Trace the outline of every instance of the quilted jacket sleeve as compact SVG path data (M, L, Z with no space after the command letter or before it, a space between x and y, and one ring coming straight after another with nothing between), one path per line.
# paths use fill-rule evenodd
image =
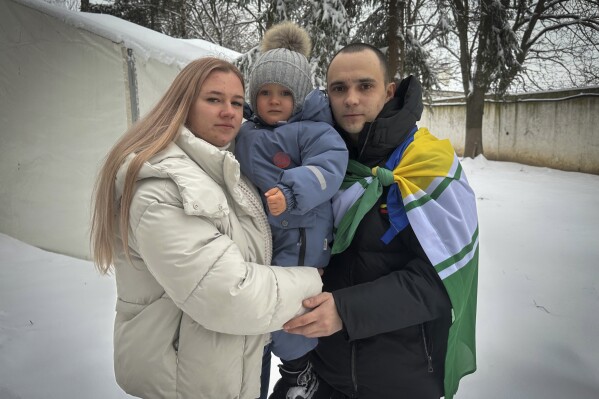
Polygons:
M293 202L294 206L289 212L296 214L304 214L324 202L329 201L338 190L344 178L348 162L348 152L345 144L340 135L329 125L323 122L311 122L301 122L302 132L299 136L301 143L301 166L285 170L281 173L278 184L284 191L288 188L294 198Z
M301 301L321 291L322 282L316 269L303 267L271 267L245 261L239 249L230 237L220 233L210 218L186 215L181 208L170 204L154 202L149 204L134 227L133 234L140 255L155 278L179 308L204 327L217 332L242 335L259 334L276 330L293 317L304 312Z

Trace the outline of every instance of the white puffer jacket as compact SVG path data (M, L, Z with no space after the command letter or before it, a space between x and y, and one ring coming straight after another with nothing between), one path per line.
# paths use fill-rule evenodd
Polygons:
M223 151L194 136L184 127L178 139L144 165L140 171L130 211L129 247L133 265L128 263L121 248L114 261L118 294L114 335L114 361L117 382L127 393L144 398L216 398L258 398L262 351L270 331L279 330L284 322L305 311L300 301L321 291L321 280L315 268L263 266L270 263L271 251L270 231L255 189L240 176L238 163L229 151ZM120 169L116 182L117 193L120 198L127 162Z

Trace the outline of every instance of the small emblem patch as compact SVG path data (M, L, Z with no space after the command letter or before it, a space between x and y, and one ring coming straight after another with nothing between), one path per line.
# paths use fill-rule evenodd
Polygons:
M278 167L283 169L288 167L291 163L291 161L290 156L286 153L282 152L278 152L273 156L273 161L274 165Z

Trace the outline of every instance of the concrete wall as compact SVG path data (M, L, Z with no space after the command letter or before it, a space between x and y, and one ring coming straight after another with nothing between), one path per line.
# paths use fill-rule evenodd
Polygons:
M599 174L599 88L587 88L585 89L559 91L510 96L501 101L496 101L489 98L485 101L483 124L483 142L484 154L487 159L516 162L570 171ZM465 104L462 98L436 99L432 104L426 107L419 125L428 127L436 136L450 139L458 154L462 155L465 141Z

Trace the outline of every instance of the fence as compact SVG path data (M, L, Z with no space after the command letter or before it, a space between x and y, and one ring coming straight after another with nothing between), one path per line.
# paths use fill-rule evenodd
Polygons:
M484 153L485 157L492 160L509 161L570 171L599 174L599 86L583 89L556 91L509 96L498 101L489 96L485 101L482 133ZM463 154L465 135L466 105L463 97L436 99L426 106L420 125L428 127L435 136L450 139L459 155Z

